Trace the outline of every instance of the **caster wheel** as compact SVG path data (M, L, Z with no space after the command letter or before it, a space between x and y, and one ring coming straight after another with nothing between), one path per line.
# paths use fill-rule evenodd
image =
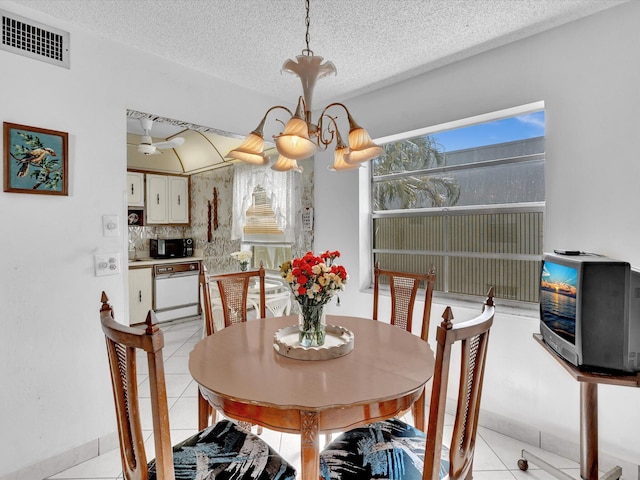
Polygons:
M528 469L528 461L525 459L519 459L517 463L519 469L523 471L527 471Z

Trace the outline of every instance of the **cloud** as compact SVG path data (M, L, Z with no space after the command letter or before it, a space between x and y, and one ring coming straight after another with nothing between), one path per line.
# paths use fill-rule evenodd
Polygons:
M536 127L540 128L544 128L545 124L544 117L537 113L529 114L516 117L519 122Z

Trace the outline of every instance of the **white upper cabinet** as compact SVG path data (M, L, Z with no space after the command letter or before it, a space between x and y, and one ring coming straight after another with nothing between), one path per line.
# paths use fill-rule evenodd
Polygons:
M146 174L147 185L146 194L146 224L168 224L167 177L162 175L158 175Z
M189 224L189 178L181 176L167 176L163 175L147 174L146 177L147 186L146 205L146 224Z
M169 223L174 224L189 224L189 177L168 176L168 182L169 207L168 209Z
M139 207L144 207L144 174L139 172L127 172L127 184L128 206Z

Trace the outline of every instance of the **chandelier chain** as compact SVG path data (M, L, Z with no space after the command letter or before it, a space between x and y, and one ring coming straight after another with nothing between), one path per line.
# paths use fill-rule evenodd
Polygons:
M310 41L310 35L309 31L310 23L310 17L309 13L310 9L310 0L305 0L306 14L305 22L306 28L305 40L306 42L306 49L302 52L306 55L310 55L313 56L313 52L311 51L309 47Z

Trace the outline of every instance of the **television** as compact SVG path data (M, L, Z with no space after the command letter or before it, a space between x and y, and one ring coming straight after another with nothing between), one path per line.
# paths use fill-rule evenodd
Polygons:
M540 332L545 343L560 356L580 369L607 372L640 372L640 271L631 268L629 263L594 254L575 252L565 253L543 253L540 277Z

